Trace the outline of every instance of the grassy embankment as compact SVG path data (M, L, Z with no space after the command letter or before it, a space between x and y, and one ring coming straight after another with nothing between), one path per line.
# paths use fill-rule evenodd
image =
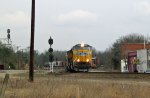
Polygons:
M122 79L116 78L110 78L102 76L101 77L97 76L97 78L84 74L74 74L56 75L52 74L48 75L44 73L40 72L40 73L35 74L35 79L33 83L28 82L28 74L26 74L12 75L9 81L7 91L6 89L5 97L8 98L149 98L150 94L149 92L150 90L150 85L148 81L147 80L139 79L130 79L124 78L126 79L120 78ZM1 77L0 82L1 84L3 79Z

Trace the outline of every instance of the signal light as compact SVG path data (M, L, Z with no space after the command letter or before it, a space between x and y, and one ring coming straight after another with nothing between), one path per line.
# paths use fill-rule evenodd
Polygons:
M51 46L53 44L53 40L50 35L50 40L49 38L48 42Z
M53 48L49 48L48 52L49 51L51 54L53 52Z

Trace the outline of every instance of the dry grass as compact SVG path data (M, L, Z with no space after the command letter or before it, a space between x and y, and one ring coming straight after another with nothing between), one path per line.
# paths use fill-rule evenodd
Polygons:
M150 90L150 85L148 81L140 80L141 79L135 80L137 79L132 80L122 79L111 79L105 78L101 79L101 78L94 79L90 77L86 77L87 78L82 79L82 75L77 74L75 75L57 75L59 76L53 75L44 75L39 74L35 76L35 81L32 83L28 82L28 75L26 74L24 75L19 75L17 79L16 77L18 76L13 76L16 78L11 77L9 81L8 87L5 94L6 96L4 97L9 98L149 98L150 94L149 92ZM0 83L2 83L2 79L0 79ZM85 77L85 73L84 76Z

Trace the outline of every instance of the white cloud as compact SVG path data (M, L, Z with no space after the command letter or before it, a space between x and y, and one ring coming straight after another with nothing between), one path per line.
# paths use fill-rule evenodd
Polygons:
M30 21L29 17L26 13L21 11L19 11L12 13L8 13L1 15L0 16L0 23L4 25L8 25L11 26L12 25L17 27L24 26L28 26Z
M139 3L138 1L135 5L135 8L138 13L142 15L150 15L150 2L145 1L141 1Z
M66 14L60 14L58 17L58 22L63 23L70 23L68 24L73 23L74 24L79 23L83 24L89 22L87 23L91 22L95 22L97 19L97 15L88 11L80 10L75 10Z

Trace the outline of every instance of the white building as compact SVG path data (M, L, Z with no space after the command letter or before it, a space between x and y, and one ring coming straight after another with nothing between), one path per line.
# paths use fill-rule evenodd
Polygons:
M150 72L150 50L144 49L140 50L137 50L137 61L138 59L137 68L138 72L143 73L145 73Z
M121 59L121 72L128 72L127 63L127 59L125 62L124 58L122 61Z

